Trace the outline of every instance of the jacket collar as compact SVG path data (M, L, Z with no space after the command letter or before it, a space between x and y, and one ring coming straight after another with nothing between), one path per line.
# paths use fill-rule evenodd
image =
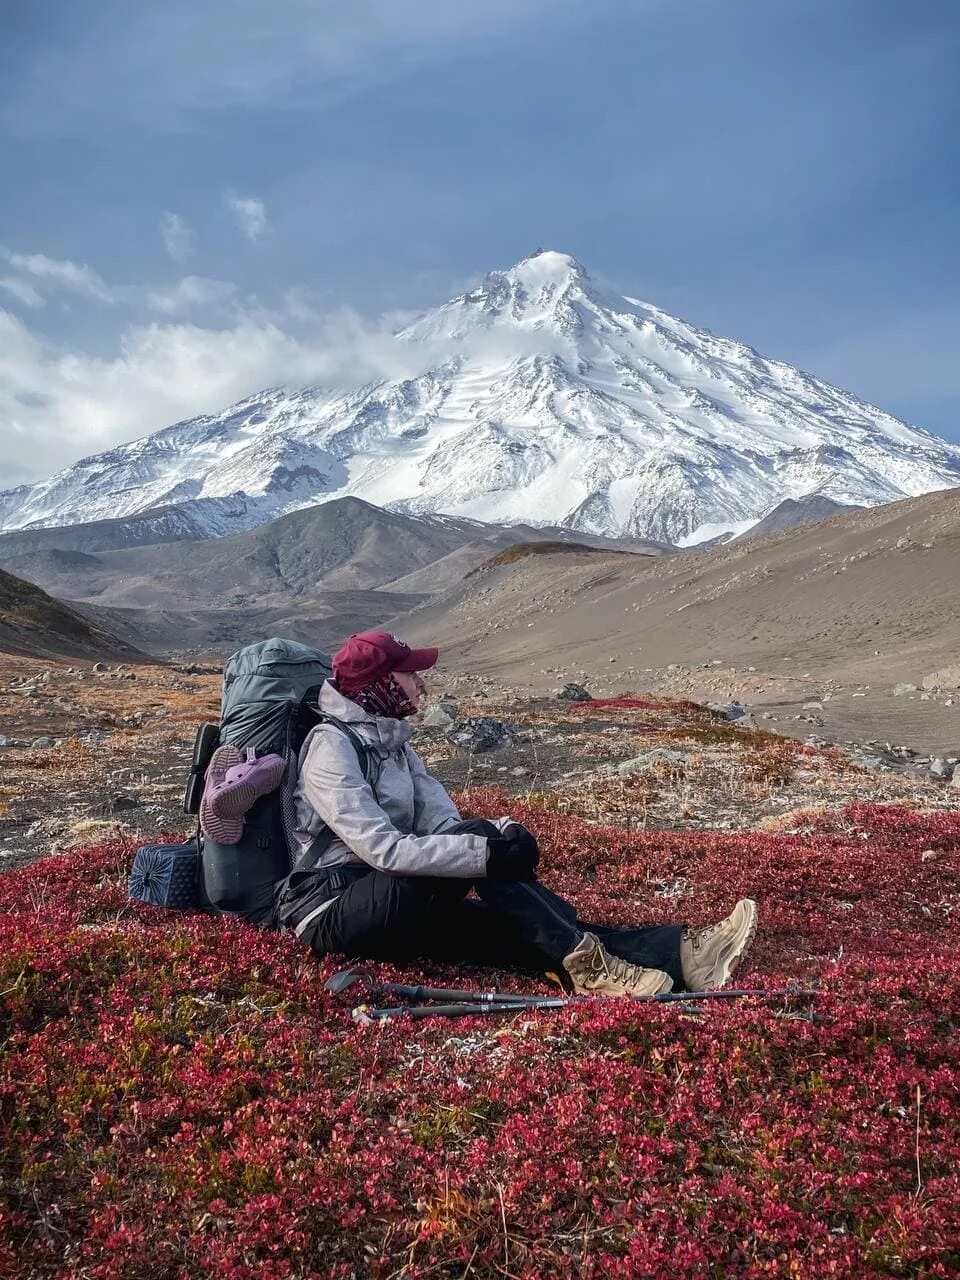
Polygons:
M321 688L318 701L321 712L353 726L363 725L368 733L390 750L395 750L409 740L412 734L412 726L405 721L390 717L382 717L371 714L338 691L330 682L326 680Z

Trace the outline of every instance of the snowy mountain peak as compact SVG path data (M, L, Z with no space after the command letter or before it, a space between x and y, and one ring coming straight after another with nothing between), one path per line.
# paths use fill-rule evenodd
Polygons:
M506 280L515 291L524 293L532 300L547 297L556 296L570 290L589 287L590 279L584 266L571 256L560 252L549 250L540 250L502 273L492 272L486 279L491 280L501 277Z
M79 463L45 482L0 493L0 529L73 523L182 505L214 534L253 526L290 511L347 494L414 515L441 512L487 521L558 524L599 534L651 537L684 545L752 525L785 500L817 495L840 503L872 505L960 484L960 449L737 341L716 336L639 299L612 294L597 285L575 258L554 250L540 250L511 267L489 273L477 287L419 317L396 335L398 361L410 367L407 376L345 391L269 389L218 414L187 421Z

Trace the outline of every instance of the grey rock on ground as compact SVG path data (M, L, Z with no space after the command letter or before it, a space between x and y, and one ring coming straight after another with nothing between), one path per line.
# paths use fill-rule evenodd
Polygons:
M456 723L450 730L447 736L461 751L470 754L480 753L511 745L514 741L514 734L504 723L491 717L470 717Z
M622 776L628 776L642 770L653 763L681 764L686 760L688 753L684 751L665 748L654 748L622 762L617 767L617 772Z
M927 690L938 689L960 689L960 663L955 663L927 675L922 679L922 687Z
M585 687L579 684L570 682L566 684L556 695L558 699L576 702L592 701L592 696Z
M456 723L457 710L456 705L442 702L428 707L422 714L419 720L421 726L427 728L437 728L446 729L452 727Z
M746 708L737 699L729 702L708 702L704 704L708 709L722 714L726 720L733 722L741 719L749 714Z

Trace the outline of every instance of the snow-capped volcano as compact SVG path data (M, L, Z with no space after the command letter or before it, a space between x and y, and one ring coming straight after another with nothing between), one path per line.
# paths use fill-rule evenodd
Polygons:
M349 493L386 508L412 512L443 512L497 523L561 524L595 533L649 537L683 544L749 526L783 501L818 494L845 504L874 505L960 484L960 450L780 361L766 359L741 343L717 337L644 302L607 293L567 254L540 252L505 271L492 272L477 288L418 318L394 339L411 375L342 393L318 388L264 391L219 414L184 422L72 466L46 482L0 493L0 529L74 523L182 504L212 535L247 528L299 508Z

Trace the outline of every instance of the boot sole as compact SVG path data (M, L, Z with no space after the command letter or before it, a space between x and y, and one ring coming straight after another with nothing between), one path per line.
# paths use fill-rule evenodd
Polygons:
M715 984L714 989L720 989L733 977L748 953L754 941L757 929L758 913L757 903L752 900L745 899L749 904L748 910L749 920L746 935L732 955L724 959L721 970L722 978Z
M241 820L226 818L213 812L205 800L201 804L199 816L201 829L208 837L219 844L234 845L238 843L243 833L243 824Z

